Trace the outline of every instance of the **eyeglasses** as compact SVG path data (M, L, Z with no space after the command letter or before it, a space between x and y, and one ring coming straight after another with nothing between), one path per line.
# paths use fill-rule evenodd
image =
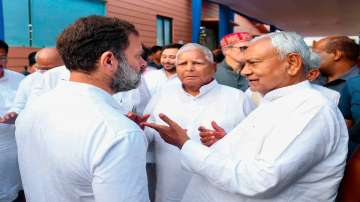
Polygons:
M242 46L238 47L234 46L231 46L231 48L235 48L240 50L240 52L246 51L245 50L249 47L247 46Z

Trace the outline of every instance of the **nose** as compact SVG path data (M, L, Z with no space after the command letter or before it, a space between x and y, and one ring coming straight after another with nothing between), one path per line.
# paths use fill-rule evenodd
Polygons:
M247 64L249 63L245 63L245 64L242 69L240 73L242 76L246 77L252 73L252 71L249 65Z
M184 70L189 71L193 71L194 69L194 64L192 62L188 62L186 66L186 69Z

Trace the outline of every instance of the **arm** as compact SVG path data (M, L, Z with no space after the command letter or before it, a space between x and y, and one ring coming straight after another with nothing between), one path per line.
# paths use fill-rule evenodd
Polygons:
M100 156L94 160L92 168L92 185L96 202L97 201L106 202L115 201L124 202L131 201L138 202L149 201L148 196L146 172L145 168L146 158L146 149L143 134L136 132L130 132L127 136L121 137L105 147L105 149L98 151L96 156Z
M17 89L15 98L11 108L9 111L10 112L14 112L17 114L19 114L25 107L28 100L30 88L29 83L25 81L27 81L27 79L25 79L20 82L18 89Z
M202 176L215 186L225 191L244 195L252 197L262 198L271 197L304 175L320 161L325 158L330 149L333 145L334 141L331 136L340 132L338 131L334 132L336 127L327 123L337 123L332 119L326 116L334 116L330 113L325 116L317 116L312 119L307 120L301 128L296 124L288 124L289 123L298 123L304 119L295 119L287 121L288 127L274 131L274 137L267 139L264 144L260 153L255 157L249 160L240 160L234 159L230 156L222 154L220 150L213 150L190 140L185 143L181 150L183 155L183 162L187 168L191 168L193 172ZM234 131L239 134L242 131ZM329 142L325 146L323 142ZM315 124L307 124L311 122ZM227 137L231 137L230 133ZM325 136L322 134L329 134Z
M309 112L302 116L293 115L291 119L287 118L289 124L284 127L279 127L276 131L272 131L271 138L267 138L260 153L254 158L249 160L239 160L235 159L230 156L222 154L221 151L212 149L188 139L186 132L178 125L163 114L159 116L170 126L167 126L145 123L146 126L156 129L164 140L169 143L179 147L183 156L183 160L184 166L193 172L205 178L216 187L225 191L260 198L271 197L303 175L321 160L324 159L327 154L334 145L334 134L340 134L338 125L333 113L327 113L324 115L314 115L318 112ZM236 137L240 131L235 131L236 134L229 134L221 141L232 141L231 137ZM234 145L233 141L228 143ZM324 142L329 142L325 146Z

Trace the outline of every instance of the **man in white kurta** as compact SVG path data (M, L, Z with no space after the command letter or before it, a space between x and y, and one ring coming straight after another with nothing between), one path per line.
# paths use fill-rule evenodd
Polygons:
M65 201L78 202L83 201L92 202L96 201L143 202L148 201L147 183L145 166L146 158L146 139L142 131L136 124L121 113L122 109L113 98L112 94L121 90L129 90L135 88L140 80L140 68L147 63L140 57L142 50L139 34L133 25L120 19L100 16L88 16L80 19L63 31L57 42L57 46L67 67L71 70L70 80L63 80L53 89L40 96L22 111L16 121L16 139L18 146L19 165L27 202L34 202ZM96 36L92 34L93 30L98 30ZM97 36L103 40L94 40ZM90 50L94 55L86 54ZM83 47L83 40L88 42Z
M145 113L151 114L149 121L155 123L163 123L158 117L159 113L165 113L186 128L191 139L196 142L200 141L198 130L198 126L211 127L211 122L214 121L228 132L232 129L244 118L245 96L243 92L237 89L219 84L213 78L215 71L209 72L212 81L201 86L197 95L192 95L186 91L183 87L186 83L175 83L163 87L151 100L147 107ZM157 176L156 193L156 202L177 201L181 201L184 192L193 174L182 169L180 162L180 152L176 147L165 143L157 133L156 131L147 128L146 132L149 142L154 141L155 151L155 160ZM187 55L202 52L196 46L191 50L187 50L181 55ZM182 80L186 80L182 73L179 74ZM210 65L205 68L211 69L216 67ZM178 66L178 71L184 69ZM205 60L203 56L199 55L201 59ZM179 62L184 58L180 56ZM187 48L188 44L183 47ZM182 52L181 48L178 52Z
M276 32L259 37L251 42L245 53L246 64L241 73L249 80L251 90L262 93L264 97L257 108L229 133L210 147L205 146L189 138L184 129L163 115L161 117L169 126L162 126L151 124L144 124L157 130L168 143L178 146L181 150L182 164L186 169L194 174L182 200L184 202L200 202L277 201L335 201L337 189L343 175L347 150L348 135L345 123L336 105L311 87L310 83L306 79L306 69L309 63L309 51L302 37L294 33L282 32Z
M180 83L176 73L176 68L175 64L176 54L179 49L183 45L177 44L172 44L165 46L162 51L160 61L163 68L159 70L155 70L146 72L144 73L144 77L147 86L151 95L151 96L158 92L162 87L174 82Z
M336 106L311 87L309 82L305 81L301 83L272 91L266 94L261 103L244 121L222 139L209 148L192 141L187 141L181 149L184 164L191 171L199 175L194 175L185 195L183 201L195 201L199 202L222 201L331 201L335 199L337 188L334 184L338 184L342 178L347 150L347 132L343 125L344 121Z
M110 95L101 89L90 85L68 81L64 81L52 91L42 96L20 114L16 123L17 129L16 134L19 150L19 161L25 190L30 189L31 193L27 195L30 201L94 201L93 192L98 195L96 201L145 201L147 193L145 168L146 156L146 149L144 135L141 129L133 122L120 113L121 108Z
M18 114L29 104L31 100L37 97L33 90L38 85L37 83L42 81L42 75L48 70L58 66L62 65L63 63L60 56L55 48L43 48L36 53L36 71L29 75L21 82L16 95L14 103L10 111Z
M0 123L0 202L7 202L15 200L21 187L21 182L19 170L18 166L17 153L17 149L15 139L15 126L13 125ZM0 79L0 117L7 113L10 109L13 103L16 93L18 87L20 83L24 76L18 73L0 67L0 74L3 73L3 75Z

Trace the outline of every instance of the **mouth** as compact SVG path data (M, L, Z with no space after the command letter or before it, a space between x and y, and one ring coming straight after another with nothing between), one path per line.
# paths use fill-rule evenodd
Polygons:
M253 84L259 81L259 79L248 79L248 82L251 84Z

